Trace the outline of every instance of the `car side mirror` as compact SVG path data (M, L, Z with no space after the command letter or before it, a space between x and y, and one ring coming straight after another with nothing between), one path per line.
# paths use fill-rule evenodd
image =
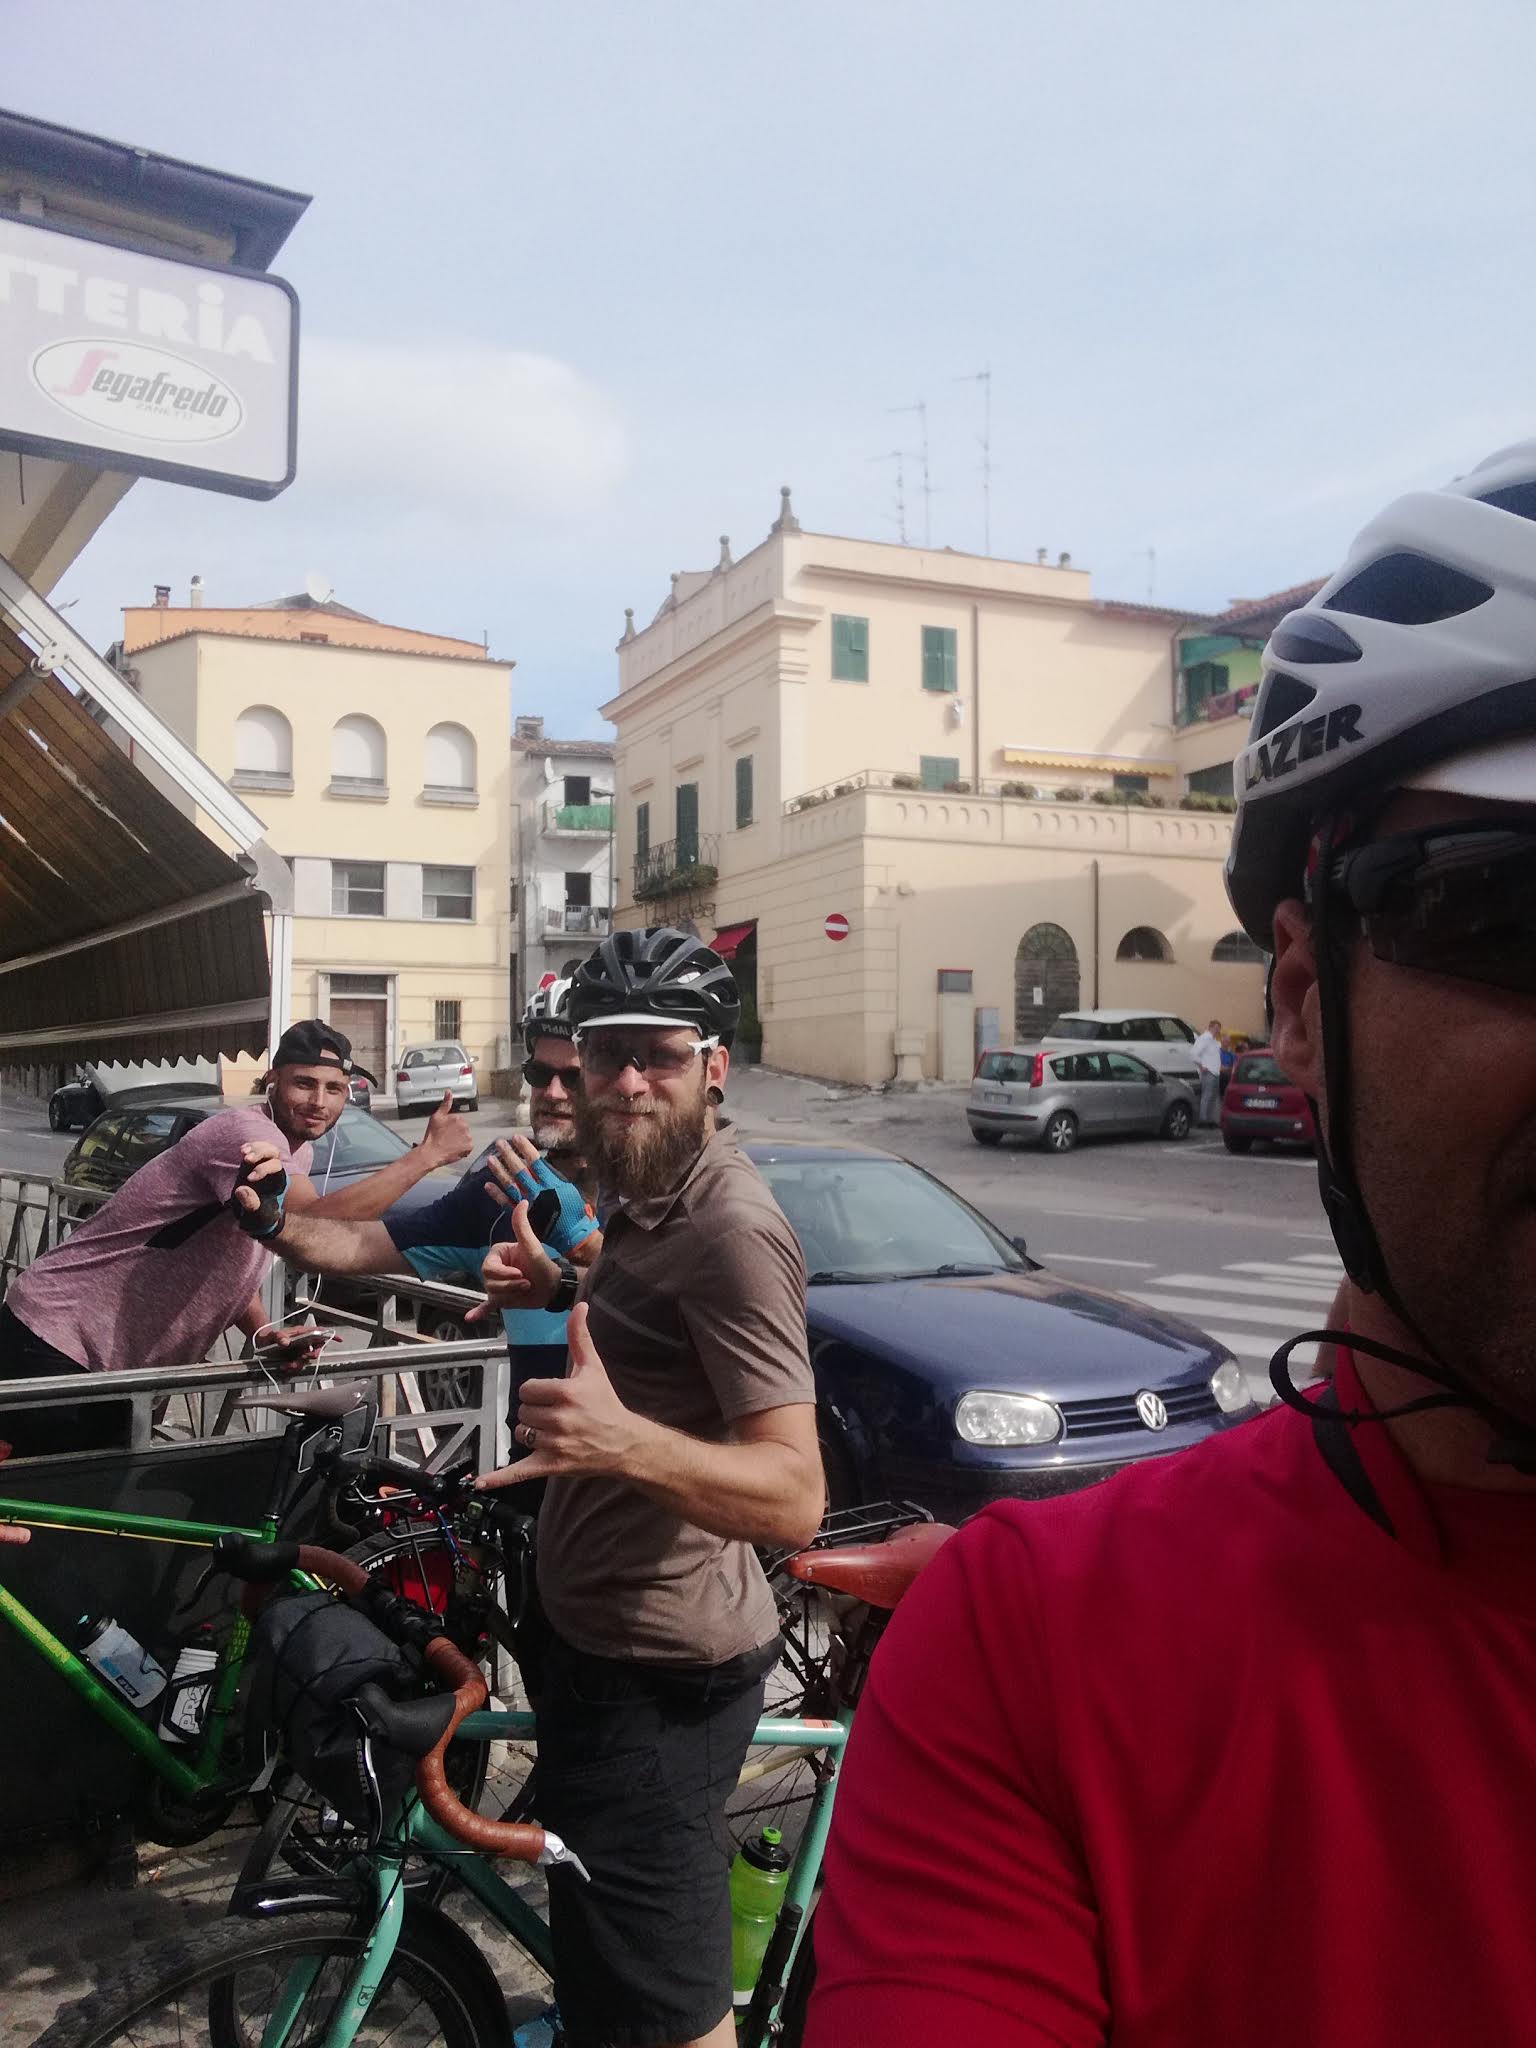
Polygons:
M1161 1077L1154 1072L1149 1072L1146 1077L1147 1085L1156 1085L1159 1081Z
M1009 1238L1010 1244L1022 1257L1029 1258L1027 1243L1024 1237L1020 1235L1014 1235Z

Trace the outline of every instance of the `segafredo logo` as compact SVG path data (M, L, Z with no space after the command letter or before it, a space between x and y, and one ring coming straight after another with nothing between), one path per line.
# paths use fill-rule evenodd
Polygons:
M166 350L131 342L108 343L96 337L58 341L36 351L30 365L34 383L56 406L95 427L107 427L129 436L175 444L211 442L233 433L241 423L244 411L238 396L224 380Z

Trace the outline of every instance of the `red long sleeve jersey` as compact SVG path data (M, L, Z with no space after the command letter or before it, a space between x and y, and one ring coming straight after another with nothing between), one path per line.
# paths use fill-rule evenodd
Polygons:
M1323 1461L1309 1421L1284 1409L1189 1452L1058 1501L990 1508L945 1548L904 1602L878 1654L852 1736L815 1929L819 1974L806 2048L1088 2048L1440 2048L1536 2042L1536 1497L1419 1486L1377 1425L1353 1437L1394 1533L1377 1526ZM1367 1405L1347 1357L1337 1379L1343 1407Z

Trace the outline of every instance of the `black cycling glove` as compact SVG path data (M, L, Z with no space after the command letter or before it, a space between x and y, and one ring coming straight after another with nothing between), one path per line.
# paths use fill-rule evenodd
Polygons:
M257 1181L252 1180L254 1168L246 1165L237 1178L235 1187L252 1186L261 1198L258 1209L249 1210L231 1196L229 1207L238 1225L246 1234L263 1241L276 1237L282 1228L289 1181L285 1170L281 1167Z

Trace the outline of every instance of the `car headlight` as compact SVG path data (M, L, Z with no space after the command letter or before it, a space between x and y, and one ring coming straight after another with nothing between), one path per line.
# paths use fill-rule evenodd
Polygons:
M1037 1446L1052 1442L1062 1434L1063 1424L1061 1412L1054 1404L1039 1397L991 1391L971 1391L961 1397L955 1410L955 1429L961 1440L974 1445L994 1447Z
M1210 1390L1219 1408L1226 1413L1234 1413L1253 1404L1253 1399L1241 1369L1235 1360L1229 1359L1217 1368L1210 1381Z

